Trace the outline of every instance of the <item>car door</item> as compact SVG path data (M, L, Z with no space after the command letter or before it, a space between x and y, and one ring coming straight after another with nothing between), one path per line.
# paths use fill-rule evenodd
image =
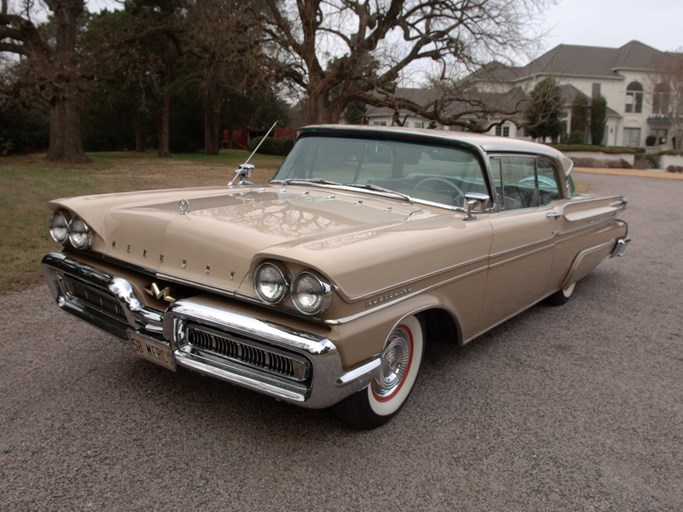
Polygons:
M558 218L548 205L561 197L555 176L555 169L548 161L533 156L502 155L491 157L490 163L500 211L489 216L493 234L489 265L488 276L481 320L483 330L502 321L541 299L546 292L553 257Z

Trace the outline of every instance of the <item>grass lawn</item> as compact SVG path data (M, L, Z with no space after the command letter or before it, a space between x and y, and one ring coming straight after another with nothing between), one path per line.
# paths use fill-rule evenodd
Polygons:
M93 162L82 164L58 164L46 162L43 155L0 158L0 198L5 206L0 221L1 236L0 241L0 293L21 289L41 282L40 261L43 255L52 250L58 250L59 246L50 239L47 229L49 211L47 204L50 199L80 195L134 190L199 186L224 186L234 175L234 169L248 157L248 152L239 150L225 150L216 156L201 154L181 154L162 159L153 154L121 153L88 153ZM266 182L273 175L283 158L257 154L250 162L257 166L252 180L258 183Z

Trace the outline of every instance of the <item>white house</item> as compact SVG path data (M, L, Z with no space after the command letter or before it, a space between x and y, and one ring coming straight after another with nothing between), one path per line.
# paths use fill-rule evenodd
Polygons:
M575 94L583 94L589 98L599 95L606 97L608 109L607 127L603 143L610 146L644 146L648 136L653 135L658 145L671 148L671 138L675 136L668 106L667 94L661 81L662 67L666 59L682 55L662 52L637 41L632 41L619 48L608 48L572 45L559 45L524 66L516 67L494 62L482 67L466 79L480 93L497 102L507 96L527 94L543 79L551 77L560 85L566 116L567 132L571 123L570 107ZM514 137L523 137L522 116L505 121L492 117L482 120L490 125L499 121L489 132L499 135ZM391 124L395 117L392 110L370 108L367 115L369 124ZM407 112L400 112L408 126L427 126L430 122ZM417 99L421 93L426 100L435 92L428 90L398 89L395 94L409 94Z

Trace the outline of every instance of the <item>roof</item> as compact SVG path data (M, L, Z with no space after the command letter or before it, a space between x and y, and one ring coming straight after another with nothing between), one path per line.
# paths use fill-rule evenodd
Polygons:
M561 161L566 170L571 161L559 151L546 145L523 140L484 134L443 130L409 128L384 126L350 125L310 125L299 129L300 133L316 133L336 134L343 136L375 137L380 136L389 138L393 137L405 139L410 137L431 139L435 141L454 141L477 147L486 152L505 152L541 154Z
M512 87L508 92L498 93L475 91L464 91L457 96L462 97L444 105L443 116L454 116L467 113L512 113L520 108L520 104L526 100L527 96L520 87ZM397 88L391 96L400 99L405 99L425 107L438 100L448 96L448 91L442 91L431 88ZM389 117L393 115L395 110L389 107L376 107L368 106L367 115L371 117ZM399 109L399 116L414 116L419 114L407 109ZM472 101L467 101L468 95Z
M512 67L503 65L495 61L486 65L471 76L477 79L486 79L493 81L514 82L538 75L595 77L617 79L621 79L618 70L655 70L658 62L667 54L640 42L634 40L619 48L613 48L563 44L559 45L522 67Z

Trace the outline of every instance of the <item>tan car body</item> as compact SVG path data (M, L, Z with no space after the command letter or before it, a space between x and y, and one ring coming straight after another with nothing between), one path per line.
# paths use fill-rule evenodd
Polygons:
M349 372L379 357L389 333L401 318L429 311L439 311L425 320L448 322L458 343L465 343L544 298L581 279L627 238L627 225L615 217L627 204L621 197L571 196L568 180L572 162L552 148L509 139L418 130L408 132L400 133L471 146L491 174L490 158L502 154L539 155L554 163L562 197L538 207L502 212L495 201L469 221L462 208L446 207L425 201L411 202L374 191L341 186L271 183L265 186L200 188L69 198L50 202L51 209L82 218L91 230L92 243L87 252L66 248L66 257L130 282L136 299L160 315L173 300L188 299L328 339L337 349L343 370ZM254 272L263 261L280 264L289 277L309 268L333 285L330 309L310 317L299 314L289 298L276 305L263 304L254 290ZM373 134L372 130L344 127L345 133ZM379 129L386 138L395 133L390 129ZM334 133L339 127L315 127ZM48 283L57 279L47 268Z

